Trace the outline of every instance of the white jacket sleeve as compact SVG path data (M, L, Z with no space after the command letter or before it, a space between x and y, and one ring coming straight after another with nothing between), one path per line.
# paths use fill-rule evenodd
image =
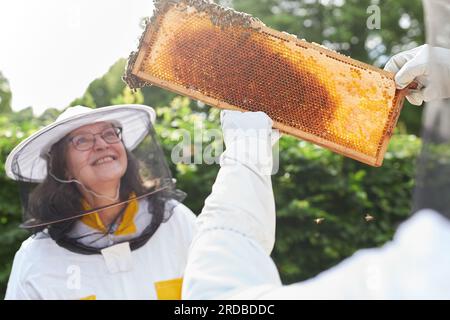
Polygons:
M190 250L184 280L182 295L184 299L203 299L224 297L249 286L277 286L281 285L277 270L269 256L275 242L275 206L270 174L272 165L271 121L264 113L235 113L228 116L227 121L243 120L244 124L250 122L254 124L257 131L240 132L234 136L225 130L227 123L223 123L226 150L221 157L221 168L212 189L211 195L206 199L204 208L197 220L198 231Z

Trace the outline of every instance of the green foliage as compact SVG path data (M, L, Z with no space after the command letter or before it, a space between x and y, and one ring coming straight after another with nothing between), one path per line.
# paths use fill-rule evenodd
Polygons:
M171 154L174 147L184 138L180 135L180 131L188 132L193 138L194 131L203 133L203 143L198 143L192 138L189 151L191 162L193 162L195 155L200 156L211 142L206 136L206 130L215 129L219 129L219 110L203 107L203 111L193 112L191 107L192 103L191 99L178 97L173 100L169 106L157 108L158 121L154 127L159 137L172 173L177 180L177 186L188 194L184 203L197 214L200 213L207 195L211 192L211 187L219 169L217 165L172 163L171 158ZM222 144L222 140L214 142ZM198 128L201 123L202 128Z
M0 214L0 295L4 293L12 264L14 255L27 235L23 230L19 229L19 225L21 221L21 209L18 188L15 182L6 177L4 166L6 158L12 149L25 137L32 133L35 129L34 121L30 121L29 114L29 110L26 109L19 113L4 114L0 116Z
M4 77L2 73L0 71L0 114L10 112L11 110L11 100L12 96L8 80Z
M274 187L277 205L278 226L276 247L273 256L285 281L292 282L308 278L346 258L359 248L372 247L381 245L390 239L398 224L410 215L411 192L414 183L415 159L420 147L420 140L414 136L398 135L393 137L382 167L374 168L337 155L316 146L287 137L282 139L280 149L280 170L274 178ZM375 218L371 221L366 221L367 214Z

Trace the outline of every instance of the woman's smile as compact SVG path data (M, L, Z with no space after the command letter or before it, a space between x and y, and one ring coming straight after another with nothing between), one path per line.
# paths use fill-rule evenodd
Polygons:
M117 156L111 155L106 155L108 156L103 156L94 161L92 164L94 166L102 165L111 163L112 162L117 160Z

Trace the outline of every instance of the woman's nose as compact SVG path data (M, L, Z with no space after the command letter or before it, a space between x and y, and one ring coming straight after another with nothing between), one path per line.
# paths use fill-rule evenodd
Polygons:
M104 149L108 147L108 143L106 141L105 142L101 136L96 136L94 142L94 149L96 150L100 150Z

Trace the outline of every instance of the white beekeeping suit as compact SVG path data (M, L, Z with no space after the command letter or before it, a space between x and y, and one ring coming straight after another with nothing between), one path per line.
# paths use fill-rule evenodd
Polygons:
M181 204L184 194L176 189L153 127L156 117L155 109L142 105L117 105L94 109L82 106L69 107L52 123L30 135L12 150L5 163L6 174L20 185L23 208L23 222L21 226L31 231L32 235L24 241L16 253L8 283L5 299L62 300L85 299L180 299L182 279L189 246L195 232L195 215L186 207Z
M425 118L425 141L430 143L429 147L425 146L422 155L414 201L417 212L399 227L392 241L380 248L361 250L335 267L322 273L310 280L287 286L282 286L276 267L269 255L273 247L275 236L275 215L273 194L269 174L258 169L258 163L269 161L260 157L242 157L254 149L242 147L246 141L268 147L271 140L243 134L237 138L234 134L228 139L228 129L233 128L265 130L270 135L270 120L263 114L254 115L231 112L224 113L222 124L227 149L224 153L219 174L198 222L200 231L191 245L183 287L183 299L446 299L450 298L450 209L448 193L450 189L450 156L450 136L447 124L450 116L450 52L448 42L450 38L450 4L446 1L425 1L428 16L437 11L442 22L439 28L429 28L428 38L431 45L400 54L391 60L387 68L397 73L396 80L400 88L415 80L420 87L407 97L413 103L436 100L428 106ZM428 173L432 174L434 180L426 179ZM433 183L441 172L439 183ZM432 195L433 201L427 200Z

